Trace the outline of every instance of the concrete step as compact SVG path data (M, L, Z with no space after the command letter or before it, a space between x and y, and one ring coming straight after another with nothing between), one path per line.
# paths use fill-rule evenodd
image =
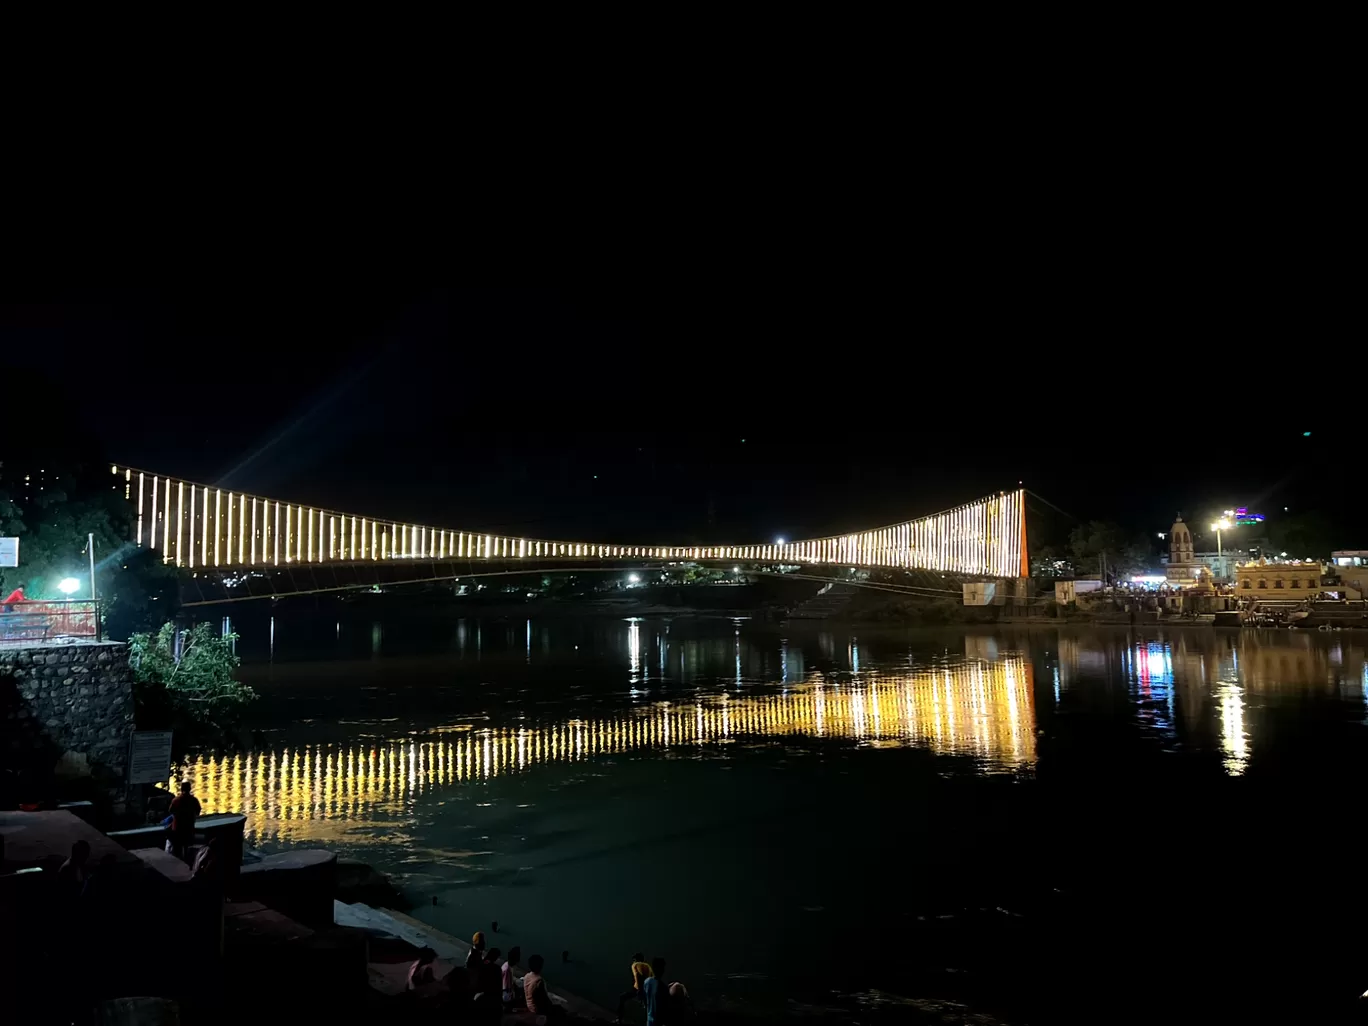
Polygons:
M827 619L839 613L845 608L858 590L848 585L833 584L830 588L802 603L789 612L788 619Z

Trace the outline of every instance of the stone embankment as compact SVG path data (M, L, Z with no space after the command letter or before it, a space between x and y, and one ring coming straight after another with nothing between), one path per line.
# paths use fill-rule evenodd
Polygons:
M122 793L134 716L132 677L126 645L119 643L48 643L0 648L0 708L4 725L2 741L6 761L17 766L49 763L44 767L60 776L91 775L113 794Z

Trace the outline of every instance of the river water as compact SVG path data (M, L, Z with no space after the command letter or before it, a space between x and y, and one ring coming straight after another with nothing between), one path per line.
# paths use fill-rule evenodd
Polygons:
M1357 813L1365 771L1365 639L1345 633L1095 629L876 631L705 618L388 619L354 611L346 621L279 617L240 625L244 677L260 690L250 750L193 759L185 768L207 810L245 811L249 844L265 849L323 846L388 872L417 905L414 915L458 936L500 924L492 943L547 955L551 982L613 1007L635 951L664 956L705 1008L794 1013L910 998L955 1000L1014 1022L1218 1020L1277 1005L1335 1015L1368 985L1368 964L1360 971Z

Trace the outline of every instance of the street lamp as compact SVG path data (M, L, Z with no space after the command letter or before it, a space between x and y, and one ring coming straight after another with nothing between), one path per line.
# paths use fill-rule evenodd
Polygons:
M80 582L77 578L71 577L67 577L60 581L57 588L68 597L80 589Z
M1218 559L1221 558L1222 552L1221 530L1228 529L1235 525L1228 519L1224 517L1212 523L1211 528L1217 533L1218 547Z

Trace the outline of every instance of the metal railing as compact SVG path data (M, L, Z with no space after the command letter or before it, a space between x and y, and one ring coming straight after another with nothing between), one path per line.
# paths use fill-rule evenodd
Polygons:
M27 600L0 607L0 646L16 646L35 642L78 639L85 640L98 640L100 636L98 602L90 600Z

